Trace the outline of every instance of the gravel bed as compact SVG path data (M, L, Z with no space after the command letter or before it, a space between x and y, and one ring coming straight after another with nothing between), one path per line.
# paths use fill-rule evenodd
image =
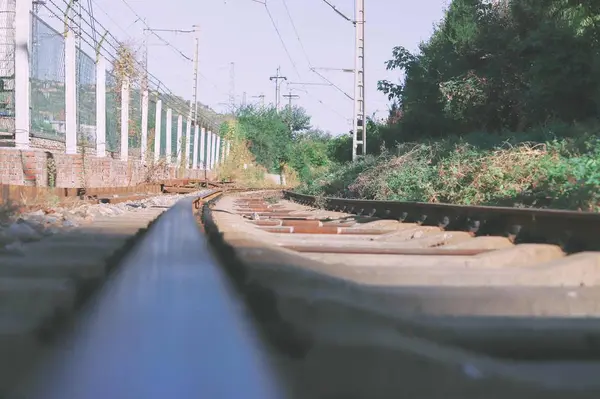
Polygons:
M0 254L22 254L24 243L38 241L46 237L63 232L69 231L83 225L92 223L97 217L115 217L130 213L138 212L151 207L169 207L182 198L192 196L197 196L199 192L187 194L168 194L114 204L82 204L66 208L60 207L54 207L16 215L5 213L0 220Z

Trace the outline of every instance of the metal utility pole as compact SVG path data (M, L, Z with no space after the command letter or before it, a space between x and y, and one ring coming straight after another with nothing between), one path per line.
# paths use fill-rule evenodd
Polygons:
M270 79L271 81L275 80L275 106L277 111L279 110L280 98L280 80L287 80L287 77L283 76L280 75L280 67L278 67L277 70L276 76L271 76Z
M242 106L244 106L245 108L247 99L246 93L244 90L242 97Z
M360 146L360 155L366 155L366 133L364 79L364 27L365 21L364 4L364 0L355 0L355 15L353 20L346 16L327 0L322 0L340 16L346 20L352 22L355 28L355 58L354 69L340 69L344 72L353 72L355 84L353 99L347 93L343 93L354 101L353 112L353 128L352 132L353 138L352 156L353 162L358 157L358 147ZM317 69L334 70L341 70L337 68L311 68L312 71L325 78L316 72ZM343 92L340 88L336 87L339 90Z
M366 131L365 110L364 87L364 25L365 21L364 8L364 0L355 0L356 10L354 25L356 34L355 41L355 63L354 72L355 78L354 101L353 138L353 143L352 160L356 160L358 153L358 147L360 146L360 155L366 155Z
M192 60L193 64L193 98L189 104L189 118L193 121L197 121L197 99L198 77L199 42L199 29L198 25L193 25L191 30L171 29L156 29L148 27L143 29L144 33L144 64L145 70L144 77L145 81L144 84L146 90L148 87L148 79L147 75L148 71L148 32L154 32L186 33L185 34L194 33L194 59Z
M289 126L291 132L292 130L293 125L292 114L292 100L301 97L298 95L293 95L291 91L290 89L289 94L282 96L288 98L288 108Z
M192 115L192 106L190 106L190 118L193 122L193 125L196 126L198 121L198 103L197 99L198 91L198 75L199 53L199 25L193 25L194 38L194 42L193 75L193 102L194 106Z

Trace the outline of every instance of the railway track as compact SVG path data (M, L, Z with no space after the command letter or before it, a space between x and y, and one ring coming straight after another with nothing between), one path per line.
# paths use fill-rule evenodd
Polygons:
M283 371L294 397L334 398L377 398L408 397L415 398L596 397L600 391L597 375L600 371L600 252L583 252L575 250L597 246L598 215L569 212L516 210L496 208L438 206L327 199L319 204L326 208L356 212L352 214L313 208L318 199L287 192L283 195L302 204L259 193L221 199L205 212L207 223L230 274L263 326L267 338L278 351L275 368Z
M486 398L596 398L600 392L600 321L596 320L600 312L600 253L591 251L597 244L597 215L501 209L323 199L276 191L244 192L210 190L195 198L191 194L168 209L147 210L137 218L115 219L87 235L78 233L32 253L29 266L8 268L3 298L13 298L0 313L5 320L16 320L0 338L1 359L10 354L24 361L1 363L5 385L25 374L12 399L216 397L223 398ZM117 248L118 253L106 262L99 261ZM58 254L58 260L50 265L50 252ZM130 239L141 229L146 233L138 239ZM142 228L156 219L147 232ZM39 367L31 368L37 356ZM21 291L25 280L29 291Z
M6 394L15 384L73 321L106 280L114 271L130 250L144 235L151 224L181 196L167 196L167 206L140 206L118 215L98 215L91 221L46 237L40 236L34 241L25 243L19 252L3 251L0 244L0 398L4 399ZM201 196L208 196L221 191L205 190L200 192Z

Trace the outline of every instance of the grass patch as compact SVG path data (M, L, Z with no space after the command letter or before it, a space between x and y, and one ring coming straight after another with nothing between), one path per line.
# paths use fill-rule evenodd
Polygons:
M446 140L415 143L403 143L392 151L382 150L380 155L365 157L357 162L333 166L310 181L299 186L297 191L306 194L368 199L431 202L476 205L491 205L569 209L588 211L600 211L600 136L597 129L580 126L572 129L580 129L570 137L556 138L557 132L547 129L521 134L517 140L514 135L472 134L462 138L450 138Z

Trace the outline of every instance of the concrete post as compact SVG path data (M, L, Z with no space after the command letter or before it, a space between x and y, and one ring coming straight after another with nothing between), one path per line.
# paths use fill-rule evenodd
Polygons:
M121 116L120 149L120 159L124 161L128 161L128 146L129 118L130 82L128 77L124 77L122 82L121 89Z
M208 131L207 133L206 142L206 168L207 170L211 170L212 160L212 132Z
M186 125L185 140L186 141L185 148L185 161L186 159L185 168L189 170L190 164L190 160L191 138L191 119L189 118L188 117Z
M141 126L141 140L140 157L142 164L146 164L146 153L148 144L148 124L149 102L149 94L147 90L142 90L141 113L141 119L142 117Z
M200 155L200 165L202 169L206 169L206 165L205 146L205 137L206 133L205 128L201 128L200 135L200 147L199 151Z
M216 169L217 165L217 159L218 139L218 134L214 133L213 142L214 143L213 148L213 153L212 164L213 169Z
M182 126L183 120L182 115L178 115L177 125L177 129L176 158L176 165L177 167L181 166L182 152L182 134L183 124Z
M106 157L106 59L100 54L98 53L96 65L96 157Z
M228 158L230 153L230 148L231 142L229 141L227 141L226 150L226 158Z
M165 152L166 162L169 166L172 162L172 109L168 107L166 114L166 148Z
M221 162L220 163L221 157L221 140L220 136L217 136L216 147L215 164L218 166Z
M214 170L215 168L215 159L216 141L217 135L214 133L212 133L211 142L211 169Z
M213 140L212 138L213 143L213 147L212 152L213 150L212 157L212 161L211 168L215 170L217 158L217 141L218 135L213 133Z
M70 28L67 29L65 40L64 56L65 70L65 128L66 130L65 145L66 154L77 154L77 66L76 47L75 32Z
M15 129L15 147L18 149L28 149L30 144L29 136L30 128L30 54L32 54L31 43L31 26L30 13L32 9L32 0L16 0L15 27Z
M198 167L198 160L199 148L198 150L199 138L200 130L198 125L196 125L195 128L194 140L193 147L192 169L197 169Z
M161 145L162 123L162 100L158 99L156 103L155 127L154 148L154 162L158 162L160 158Z

